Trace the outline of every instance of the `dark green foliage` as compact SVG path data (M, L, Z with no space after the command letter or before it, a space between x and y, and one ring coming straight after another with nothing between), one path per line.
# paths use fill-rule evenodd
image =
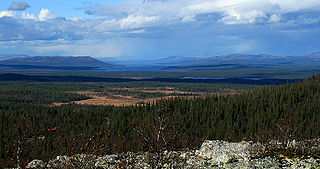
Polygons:
M77 94L69 92L73 90L67 90L71 87L66 84L63 88L59 85L50 84L46 83L21 83L23 84L17 83L12 82L10 83L0 83L0 101L1 99L0 106L1 108L9 106L14 106L11 108L16 108L16 106L25 106L25 104L30 105L28 106L35 105L39 105L50 104L54 102L66 102L78 100L88 99L90 97L83 95Z
M272 139L284 140L318 138L320 134L320 76L315 76L307 80L293 84L278 86L269 86L245 93L231 96L211 96L204 98L195 98L191 99L175 98L141 105L121 107L108 106L68 105L57 107L47 106L53 101L67 101L80 99L86 96L74 95L62 91L72 91L89 88L102 91L106 88L105 84L101 83L75 85L67 83L61 84L40 83L32 88L28 84L20 85L14 83L10 85L1 83L0 94L1 99L0 108L0 168L16 165L17 148L20 147L21 164L25 164L33 159L40 159L47 160L57 155L68 155L80 153L89 153L102 154L115 153L123 151L153 151L149 143L140 144L144 135L152 139L157 128L151 126L159 126L159 117L166 120L163 121L170 126L163 134L167 138L175 135L174 131L178 130L179 134L171 145L160 142L155 142L157 147L153 150L192 148L199 145L203 139L219 139L235 141L240 140L253 140L266 141ZM138 128L142 130L142 135L136 132Z

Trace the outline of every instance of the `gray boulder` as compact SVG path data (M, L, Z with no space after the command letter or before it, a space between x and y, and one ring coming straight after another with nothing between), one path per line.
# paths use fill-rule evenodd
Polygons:
M254 144L247 142L243 141L239 143L230 143L225 141L217 140L206 140L202 145L199 150L196 151L196 155L197 155L202 158L208 160L212 163L220 164L221 163L229 163L239 161L247 161L251 159L251 156L253 152L258 153L260 148L261 150L263 146L259 146L259 144Z

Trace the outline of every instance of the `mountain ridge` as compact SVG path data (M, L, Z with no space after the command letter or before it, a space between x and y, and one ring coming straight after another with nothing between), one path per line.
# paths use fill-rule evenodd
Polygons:
M109 67L114 65L112 64L106 63L104 62L89 56L34 56L30 57L24 57L12 58L0 61L0 64L6 66L38 66L57 67Z
M320 66L320 53L314 53L312 54L301 55L291 56L285 56L281 55L279 56L263 54L254 55L250 54L231 54L225 55L209 56L181 62L177 63L174 68L179 69L202 67L207 66L205 67L210 67L220 65L239 65L240 67L244 66L255 67L295 67L316 66Z

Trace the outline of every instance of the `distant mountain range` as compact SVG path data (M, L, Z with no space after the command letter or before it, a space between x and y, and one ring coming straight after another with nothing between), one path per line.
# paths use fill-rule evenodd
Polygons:
M159 64L164 64L162 65L169 64L178 64L182 62L186 62L198 59L198 57L183 56L179 56L173 55L175 56L167 56L159 59L149 60L149 62Z
M318 53L308 54L304 55L290 56L278 56L262 54L257 55L247 54L233 54L212 56L208 55L196 56L188 56L176 55L159 58L136 59L136 58L132 59L132 57L121 58L101 58L101 60L114 63L125 65L151 64L155 65L170 66L175 66L198 65L211 65L230 64L253 65L288 65L286 66L307 65L314 64L318 65L320 62L320 52Z
M238 54L234 54L215 56L181 56L177 55L160 58L140 59L134 59L129 57L111 58L100 58L101 60L96 59L89 56L55 56L51 57L47 56L35 56L33 57L21 54L11 55L0 55L0 67L6 67L22 69L43 69L72 70L75 68L89 70L94 68L109 67L120 65L128 65L157 66L164 70L168 70L173 69L186 71L229 70L260 68L285 68L308 67L320 67L320 52L314 53L305 55L291 56L277 56L261 54L262 55Z
M187 69L206 68L206 70L211 68L224 67L229 67L234 69L241 68L247 68L252 67L257 68L280 67L295 67L316 66L320 66L320 53L312 53L314 54L295 56L284 56L262 55L235 54L216 56L209 56L178 62L174 65L169 66L166 68L173 69Z
M30 56L22 54L0 54L0 61L6 60L14 58L31 57Z
M199 57L192 56L174 55L170 56L166 56L161 58L143 58L125 57L117 57L111 58L113 57L98 58L101 60L105 62L111 63L119 65L161 65L161 66L170 65L176 64L181 62L193 60L198 58Z
M81 68L79 67L85 68L106 67L114 66L112 64L106 63L96 59L89 56L67 56L63 57L59 56L36 56L32 57L25 55L22 56L22 58L20 54L20 57L15 57L0 61L0 66L12 67L19 68L59 68Z

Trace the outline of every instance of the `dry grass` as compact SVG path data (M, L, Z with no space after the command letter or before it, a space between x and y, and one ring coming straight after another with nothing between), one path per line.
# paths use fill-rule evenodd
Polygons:
M117 90L123 90L132 91L148 93L155 93L172 94L187 94L200 95L204 95L207 93L201 92L186 92L175 90L174 89L174 88L167 87L165 88L148 88L144 87L146 88L112 88L110 89Z
M194 92L186 92L175 90L172 88L167 87L165 88L112 88L110 89L117 90L132 91L148 93L153 93L174 94L178 94L175 96L170 96L158 97L142 99L140 98L135 98L131 96L117 95L110 93L110 96L101 96L101 92L85 91L77 91L72 93L75 93L85 95L86 95L92 98L89 99L64 103L52 103L53 106L60 106L65 104L69 104L73 103L78 104L99 105L103 105L124 106L135 105L141 103L147 103L154 102L161 99L167 99L175 97L193 98L196 97L204 97L210 95L217 95L219 96L224 95L235 94L240 93L235 91L230 91L226 93L216 93ZM198 95L196 96L177 96L180 94L185 94Z
M74 101L65 103L52 103L52 105L56 106L60 106L65 104L69 104L73 103L78 104L99 105L106 105L121 106L125 106L134 105L140 103L144 103L153 102L162 99L166 99L174 97L177 97L175 96L169 96L153 98L143 99L135 98L131 96L115 95L114 94L112 98L107 96L99 96L100 93L98 92L86 91L78 91L74 93L81 94L83 94L91 97L91 99L82 100L78 101Z

